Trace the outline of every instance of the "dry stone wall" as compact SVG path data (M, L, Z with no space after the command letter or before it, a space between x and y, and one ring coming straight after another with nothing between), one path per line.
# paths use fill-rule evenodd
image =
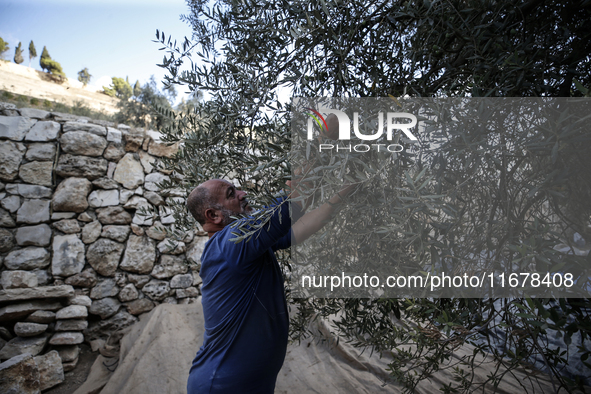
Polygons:
M177 147L156 142L142 130L91 119L33 109L17 109L10 104L0 103L0 271L1 275L0 306L0 362L19 356L25 364L32 360L21 355L28 354L45 364L61 360L62 373L75 368L80 344L86 341L95 347L112 333L136 322L138 315L148 312L160 303L190 303L198 300L201 282L199 275L200 257L206 238L202 232L191 233L181 240L168 238L162 228L174 226L174 219L165 205L166 200L184 201L184 192L179 189L160 190L159 184L175 175L157 165L158 158L175 154ZM52 370L51 385L59 383L59 371ZM40 387L48 388L47 382L40 382Z

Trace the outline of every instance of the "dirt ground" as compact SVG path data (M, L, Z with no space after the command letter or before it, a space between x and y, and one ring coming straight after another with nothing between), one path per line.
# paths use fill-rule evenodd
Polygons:
M64 374L64 382L42 393L47 394L71 394L85 381L90 371L92 365L99 354L98 352L92 352L90 348L87 344L81 344L80 347L79 361L75 369Z

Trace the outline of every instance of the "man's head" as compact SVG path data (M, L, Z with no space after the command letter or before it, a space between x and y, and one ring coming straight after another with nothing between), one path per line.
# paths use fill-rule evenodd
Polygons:
M203 227L205 231L209 231L208 227L218 231L233 221L232 216L250 212L252 209L245 198L246 192L237 190L233 184L227 181L218 179L205 181L191 192L187 200L187 206L190 212Z

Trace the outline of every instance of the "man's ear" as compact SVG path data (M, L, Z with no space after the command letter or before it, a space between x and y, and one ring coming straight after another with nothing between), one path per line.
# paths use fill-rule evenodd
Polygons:
M205 210L205 217L207 222L210 222L215 224L219 224L221 223L223 219L221 215L219 214L218 210L211 208L209 208Z

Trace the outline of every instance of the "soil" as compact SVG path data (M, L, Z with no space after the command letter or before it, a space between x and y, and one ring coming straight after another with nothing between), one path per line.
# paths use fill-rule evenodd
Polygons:
M74 369L64 374L64 382L42 393L47 394L70 394L72 393L85 382L90 372L91 367L99 354L98 352L92 352L91 348L86 344L81 344L80 347L79 359L78 363Z

